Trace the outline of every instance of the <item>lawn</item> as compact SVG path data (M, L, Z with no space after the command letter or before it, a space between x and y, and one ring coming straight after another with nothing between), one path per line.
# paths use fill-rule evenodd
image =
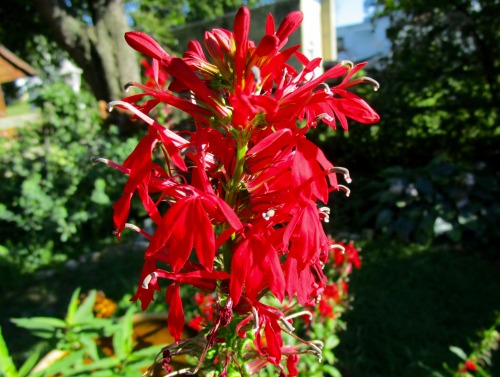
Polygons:
M363 247L363 267L353 273L350 284L350 292L355 298L352 309L345 317L349 328L341 334L341 342L336 351L343 377L433 376L433 370L447 375L442 366L445 362L455 369L460 360L449 350L449 346L457 346L470 353L469 343L479 341L478 333L494 324L496 312L500 312L500 280L499 265L476 255L455 251L449 246L430 247L410 246L372 242ZM132 293L139 277L142 261L142 252L129 248L111 248L93 261L89 259L78 264L34 276L18 276L2 285L0 297L1 323L7 343L18 360L24 357L35 340L26 331L18 329L8 322L10 317L49 316L62 316L73 290L80 286L85 291L93 288L103 290L107 296L117 301ZM498 350L493 357L492 375L500 375Z

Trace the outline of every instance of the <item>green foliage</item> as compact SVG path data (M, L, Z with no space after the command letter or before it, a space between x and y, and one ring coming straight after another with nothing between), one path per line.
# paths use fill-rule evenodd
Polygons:
M407 168L425 165L438 155L448 155L452 160L469 161L483 161L491 165L500 158L500 125L499 121L500 97L500 36L496 21L500 12L497 0L476 1L472 0L448 1L412 0L404 1L380 0L375 2L384 7L380 15L390 17L388 36L392 43L392 50L390 56L377 63L367 65L368 75L381 83L380 90L374 93L371 89L362 94L381 116L381 121L373 126L356 125L352 127L347 135L340 133L330 142L335 153L355 174L372 175L384 168L397 165Z
M500 219L500 206L497 201L500 191L496 183L498 179L496 172L491 172L482 164L454 163L438 157L425 167L417 169L405 169L401 167L395 167L384 169L376 180L365 183L360 194L364 199L363 208L368 208L362 219L364 226L372 227L378 232L389 238L396 237L400 239L423 243L431 242L434 238L444 235L453 241L458 241L472 238L476 243L481 240L488 242L498 238L500 234L496 225Z
M30 375L39 377L55 375L66 376L88 375L95 376L136 376L140 370L148 366L162 347L154 346L138 349L133 337L133 320L132 316L136 309L132 306L121 319L117 320L112 318L97 318L94 314L94 306L96 302L96 290L91 291L83 301L79 302L80 291L78 288L73 294L68 307L66 318L62 319L49 317L40 317L13 319L14 324L29 330L35 335L49 341L52 349L63 351L64 356L52 364ZM104 339L110 339L113 347L113 355L106 354L100 345Z
M13 361L2 334L1 327L0 328L0 375L7 377L24 377L28 375L35 365L40 357L41 353L41 347L36 347L35 349L26 360L18 370Z
M177 27L190 22L209 20L229 12L237 10L243 4L250 7L258 5L262 2L259 0L241 1L243 0L219 0L207 2L208 1L186 0L181 1L163 0L150 0L146 1L128 1L127 3L130 10L130 15L134 23L134 29L143 31L153 36L160 44L174 48L177 42L170 32L171 28Z
M61 261L72 255L80 254L95 246L112 233L110 197L119 197L117 190L119 176L109 169L92 167L91 157L103 155L122 162L126 152L130 151L133 140L121 140L115 129L104 130L94 101L88 93L75 94L63 83L43 87L35 102L42 110L43 124L25 126L18 129L18 134L13 138L0 140L0 176L4 177L0 191L1 261L17 265L23 271L30 271L53 261Z
M445 364L445 368L449 374L455 377L466 376L470 375L487 376L492 375L490 371L492 363L492 351L497 350L500 339L500 334L498 330L500 329L500 314L496 312L496 320L494 325L479 333L480 340L477 342L471 343L471 350L467 355L460 347L451 346L450 351L457 355L461 361L461 362L456 370ZM466 367L468 363L472 363L472 370ZM476 370L473 370L475 366Z

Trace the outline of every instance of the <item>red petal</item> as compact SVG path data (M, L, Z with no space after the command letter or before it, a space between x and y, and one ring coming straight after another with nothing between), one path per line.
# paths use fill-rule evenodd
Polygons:
M295 11L288 14L281 23L275 35L282 41L288 38L293 32L297 30L303 19L303 13L299 11Z
M244 283L248 272L248 268L252 261L252 256L249 250L249 241L244 239L238 246L237 251L232 255L231 270L230 293L234 306L238 305L242 292Z
M136 31L134 31L125 33L125 38L128 44L134 49L142 54L152 58L160 60L165 59L169 59L171 58L163 49L152 37L145 33Z
M266 27L265 25L266 31L266 35L274 35L275 33L275 25L273 15L270 13L269 13L266 20Z
M234 25L234 33L236 49L234 60L234 70L235 76L234 85L240 85L244 87L243 79L247 61L248 39L248 35L250 27L250 13L247 7L240 7L236 15Z
M215 237L211 222L201 202L197 199L193 204L192 208L192 212L190 217L192 221L188 224L196 224L196 229L191 229L191 231L195 233L194 240L194 245L197 257L201 265L209 271L212 271L215 255Z
M168 328L171 335L177 341L181 338L184 326L184 314L182 302L180 294L180 285L174 283L169 286L166 291L166 300L169 305L169 309L167 321L168 321Z

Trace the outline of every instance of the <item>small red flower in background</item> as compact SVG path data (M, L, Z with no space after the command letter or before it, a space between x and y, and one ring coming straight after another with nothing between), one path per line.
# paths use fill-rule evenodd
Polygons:
M466 360L463 366L457 372L460 374L464 374L468 372L473 372L478 370L478 366L476 364L474 360L468 359L470 360Z
M204 326L205 326L214 320L214 313L216 302L215 297L210 294L204 294L200 292L197 292L194 297L196 303L199 309L200 314L197 314L187 325L198 332L202 330Z
M127 84L142 91L110 104L129 110L148 125L148 132L123 164L99 159L128 176L123 195L114 206L114 220L118 237L126 229L134 229L149 240L140 282L133 300L140 300L144 310L154 299L154 291L161 291L158 279L168 280L165 295L169 309L168 328L178 343L164 348L169 359L187 352L191 344L200 351L198 365L188 372L195 374L213 354L208 355L208 348L217 347L219 375L226 375L246 368L254 373L268 363L275 365L283 375L286 365L290 376L295 376L300 353L322 354L319 346L295 336L293 327L281 309L266 302L270 297L281 303L286 298L292 309L320 304L320 312L327 316L335 315L326 305L340 304L347 296L348 285L345 279L354 266L360 268L358 251L353 244L334 243L325 233L322 223L329 221L329 209L325 206L332 191L350 192L347 187L339 183L338 175L350 183L348 169L334 166L317 146L306 138L307 131L322 122L335 129L337 122L347 131L348 118L364 123L378 122L378 115L363 99L348 91L352 86L365 83L376 86L373 79L353 77L365 65L342 62L317 76L321 58L310 59L298 51L300 46L284 48L290 35L299 27L303 17L301 12L291 12L276 29L273 16L267 18L265 35L257 44L249 39L250 11L243 7L236 13L234 31L215 29L206 33L204 39L205 51L199 42L192 41L182 58L170 56L151 36L138 32L128 32L125 37L130 46L150 59L151 63L144 63L148 82ZM193 116L194 128L190 131L173 131L151 118L150 113L159 104L176 107ZM180 286L186 284L199 289L204 296L194 296L203 311L188 324L207 336L181 340L185 318ZM127 222L132 198L137 195L155 227L152 234ZM328 281L330 276L322 269L330 262L344 280ZM283 343L283 333L300 340L307 351ZM303 66L301 70L294 69L287 61L294 55ZM246 339L252 339L252 350L242 347ZM324 81L336 78L339 84L329 87ZM237 348L245 354L234 354Z

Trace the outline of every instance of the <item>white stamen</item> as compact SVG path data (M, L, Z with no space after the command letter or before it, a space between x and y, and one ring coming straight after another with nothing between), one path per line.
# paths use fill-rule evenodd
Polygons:
M324 83L320 83L316 88L316 89L320 88L327 94L331 96L333 96L333 94L330 89L330 86L328 84Z
M325 113L323 113L318 115L314 118L314 122L316 123L323 119L326 119L326 121L331 122L335 121L333 120L335 119L331 116Z
M330 169L331 172L336 173L343 174L344 178L347 183L351 183L352 181L350 174L348 169L343 167L335 167Z
M147 289L149 288L149 284L153 278L157 276L156 272L150 273L152 274L147 275L143 281L142 286L143 289Z
M273 209L268 210L267 212L263 212L262 215L265 220L268 221L275 215L275 210Z
M261 73L259 67L255 66L252 66L251 69L252 74L253 74L256 85L260 85L261 83Z
M354 63L348 60L344 60L339 63L343 66L348 66L349 68L350 69L354 67Z
M335 249L339 249L342 253L343 254L345 253L345 249L342 245L338 244L334 244L330 245L330 247L331 250Z
M134 86L134 83L132 82L130 82L126 84L125 83L124 90L127 94L128 93L130 88L130 87Z
M134 106L129 103L122 101L116 100L118 101L111 101L108 106L111 110L116 105L124 107L133 113L149 125L154 127L163 132L172 140L173 144L177 147L183 147L187 145L188 141L170 130L160 125L151 118L139 110Z
M291 332L292 332L296 329L287 321L287 319L283 317L281 318L280 319L280 320L287 329Z
M252 308L252 313L254 320L253 328L253 332L254 334L258 332L259 330L259 318L257 310L253 307Z
M292 319L298 317L304 316L305 315L309 317L309 321L310 319L312 321L314 317L312 313L310 311L306 310L299 312L290 315L284 318L287 320Z
M94 163L94 165L98 163L101 163L108 164L110 160L105 158L99 157L95 157L91 159L92 163L93 165Z
M378 91L379 87L380 89L380 85L377 81L370 77L363 77L363 80L366 81L372 85L374 91Z
M325 216L323 220L325 223L329 223L329 216L331 211L329 207L321 207L320 209L319 207L319 212L323 214Z
M134 106L127 102L118 100L117 101L113 101L109 102L108 107L108 111L112 110L114 106L120 106L124 107L130 111L135 115L140 118L150 126L154 124L155 122L154 120L139 110Z
M343 190L348 198L350 194L350 189L347 187L343 185L338 185L338 187L342 192Z

